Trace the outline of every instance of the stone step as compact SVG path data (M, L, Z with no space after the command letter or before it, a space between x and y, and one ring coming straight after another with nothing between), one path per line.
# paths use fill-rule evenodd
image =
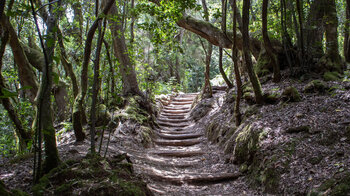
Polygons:
M172 99L172 101L181 102L193 102L194 99L192 98L182 98L176 97Z
M174 140L166 140L162 139L160 140L154 140L154 143L161 146L191 146L201 143L202 140L198 139L190 139Z
M195 134L195 133L194 131L190 131L174 130L160 130L159 133L162 134L174 135L187 134Z
M189 124L180 123L182 124L178 123L174 124L176 123L172 123L159 121L157 122L158 124L159 125L167 127L173 127L182 128L188 126Z
M188 119L176 119L162 118L158 118L157 120L162 122L177 123L185 123L191 121Z
M165 106L164 109L171 110L188 110L192 108L189 107L179 106L175 107Z
M193 102L192 101L190 102L183 102L171 101L169 105L186 105L191 106Z
M166 109L162 110L162 113L175 114L182 114L190 112L190 110L164 110Z
M204 152L200 150L191 151L181 150L165 150L161 151L155 151L150 153L160 156L167 157L175 157L179 158L186 157L192 157L202 155L204 154Z
M198 138L202 136L204 135L196 133L188 134L179 134L173 135L175 134L169 134L159 133L157 134L160 138L172 140L189 139Z
M154 180L159 181L166 182L170 184L181 185L186 183L195 185L220 183L222 182L235 180L239 178L242 174L238 172L230 173L177 173L159 169L151 168L147 167L140 168L140 169L145 172L143 173Z
M185 115L183 114L171 114L164 113L160 114L160 117L171 119L185 119Z

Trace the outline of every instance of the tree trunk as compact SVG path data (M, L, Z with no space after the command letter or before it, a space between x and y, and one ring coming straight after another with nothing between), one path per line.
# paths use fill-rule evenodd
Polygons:
M107 60L109 64L109 69L110 79L109 77L111 84L111 93L114 93L115 91L115 86L116 84L115 79L114 68L113 63L111 59L110 50L109 52L110 48L109 45L105 39L103 39L103 42L105 46L106 52Z
M249 14L250 0L245 0L243 3L243 17L242 15L243 21L242 33L243 39L243 51L245 59L246 66L249 78L253 88L255 96L256 103L258 104L262 104L263 102L263 97L260 82L253 68L249 46L249 41L250 43L248 30L249 24Z
M82 7L80 1L75 1L77 2L72 3L73 13L74 11L73 24L73 31L75 31L76 32L78 36L77 35L77 40L80 45L82 45L83 24L83 20Z
M11 102L10 98L6 97L4 97L0 99L1 102L15 126L15 132L19 142L18 143L18 148L19 152L23 151L27 148L28 144L31 140L31 136L29 132L23 127L22 123L19 118L17 113ZM6 45L9 39L9 37L8 32L5 32L3 37L1 37L0 56L0 96L3 96L3 88L6 88L5 82L2 75L2 63L3 55L5 51Z
M232 4L233 14L233 40L232 57L234 64L234 69L236 85L236 89L237 95L235 105L235 123L237 127L241 124L242 119L241 118L240 107L240 103L242 95L242 85L241 78L240 74L237 59L238 61L236 42L237 44L237 30L236 26L237 22L237 12L238 10L236 6L236 0L233 0Z
M324 2L324 10L325 14L323 18L325 18L324 24L325 28L326 44L326 51L327 57L331 60L333 65L330 69L331 71L335 71L342 72L343 68L341 64L341 58L339 54L338 43L338 30L337 32L338 25L338 21L335 0L323 0Z
M123 94L126 95L130 94L133 95L139 95L143 96L139 88L135 70L130 58L128 49L125 40L124 32L121 24L115 20L109 19L108 21L110 24L110 28L112 33L113 41L114 54L118 60L119 64L119 70L121 74L122 78L123 86ZM109 13L115 17L118 17L118 10L115 4L114 3L109 11Z
M201 41L202 45L203 49L204 49L206 57L205 58L205 84L203 88L203 92L202 94L206 97L212 97L213 91L212 93L212 88L210 82L210 66L212 54L213 49L213 45L208 41L208 45L207 49L206 49L204 44ZM204 17L206 22L209 22L209 12L205 0L202 0L202 4L204 11Z
M18 71L20 82L22 87L26 86L31 87L30 89L26 90L26 93L30 101L34 104L35 102L34 100L37 94L38 88L38 83L34 72L32 66L29 62L20 43L16 32L11 24L9 20L9 18L4 15L1 19L1 25L7 29L9 33L10 37L9 43L13 53L14 60L18 67Z
M223 68L222 57L223 59L223 48L220 47L219 50L219 70L225 82L229 89L233 88L233 85L227 76ZM226 3L227 5L227 0L222 0L222 16L221 29L226 36L227 31L226 30L226 12L227 8Z
M265 48L268 55L271 61L273 69L273 81L275 82L279 82L281 79L280 69L275 52L273 48L270 40L268 34L267 29L267 25L268 7L268 0L263 0L262 11L262 32L264 43Z
M350 25L350 0L346 0L346 20L345 25L344 42L344 55L346 62L350 62L350 35L349 37L350 29L349 31Z
M38 147L39 151L38 160L38 168L35 179L36 179L36 183L41 176L40 162L41 164L41 133L44 137L45 157L43 167L43 172L46 173L52 169L58 166L60 160L59 159L57 147L56 143L55 130L53 124L53 120L51 104L52 73L54 50L55 46L56 38L56 33L55 29L56 25L56 19L52 13L52 8L50 4L49 8L49 12L46 23L47 27L47 40L44 47L43 39L42 39L35 12L33 2L31 1L33 15L39 36L45 59L45 65L43 68L43 72L40 87L37 98L37 127L36 136L37 140L35 142Z
M83 124L82 120L83 114L85 111L83 107L84 100L87 92L88 82L88 66L90 61L92 42L95 32L98 26L99 21L102 20L102 15L95 20L93 24L90 28L87 35L85 43L84 54L84 58L82 67L81 80L81 90L77 97L76 97L73 108L73 126L76 137L76 142L82 141L85 139L85 135L83 131ZM102 12L104 16L105 15L106 15L108 11L114 4L115 0L109 0L105 5Z

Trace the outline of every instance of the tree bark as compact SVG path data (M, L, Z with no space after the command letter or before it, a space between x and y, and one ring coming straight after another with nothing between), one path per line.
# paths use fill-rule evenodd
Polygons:
M110 50L109 52L110 48L109 45L105 39L103 39L103 42L105 46L106 52L107 60L109 64L109 69L110 79L109 77L111 84L111 93L114 93L115 89L115 79L114 68L113 63L111 59Z
M350 62L350 35L349 37L350 29L350 0L346 0L346 20L345 24L344 41L344 51L343 51L346 62Z
M30 89L26 90L25 91L31 103L35 104L35 98L37 94L38 88L38 83L36 79L36 77L31 64L30 64L20 43L16 32L11 24L9 20L9 18L4 15L1 19L1 25L7 29L9 33L10 37L9 44L12 50L14 59L18 67L18 71L20 82L22 87L27 86L31 87Z
M338 22L336 6L335 0L323 0L324 2L324 10L325 14L324 17L325 19L324 24L325 28L326 44L326 52L327 56L332 62L336 64L335 66L330 69L335 69L335 71L342 72L341 59L341 58L339 54L338 43L338 32L337 30L338 26Z
M273 68L273 81L275 82L279 82L281 79L280 67L279 66L276 55L270 40L268 35L267 28L268 4L268 0L263 0L262 11L262 32L264 44L266 51L271 61Z
M206 97L212 97L213 91L212 93L212 88L210 82L210 66L212 54L213 48L212 44L208 41L208 46L206 50L204 43L202 46L205 52L205 83L203 89L203 95ZM209 22L209 12L205 0L202 0L202 4L204 11L204 18L206 22Z
M75 100L73 108L73 126L76 137L76 142L82 141L85 139L85 135L83 131L83 124L82 119L84 110L83 105L85 97L87 92L88 80L88 67L90 59L91 53L92 41L96 30L98 26L99 21L103 19L101 14L94 22L90 28L87 35L85 43L84 54L84 58L82 67L81 80L81 89L78 95ZM105 15L107 14L109 10L112 6L114 4L115 0L109 0L105 5L102 12L104 16Z
M227 76L223 68L222 57L223 59L223 48L219 47L219 70L226 84L229 89L233 88L233 84L232 83ZM226 12L227 8L226 3L227 5L227 0L222 0L222 16L221 29L226 36L227 31L226 24Z
M245 59L246 66L248 75L254 91L256 103L258 104L262 104L263 102L263 97L260 82L253 68L250 51L249 44L250 40L249 39L248 26L249 28L249 14L250 0L245 0L243 3L243 17L242 15L243 21L242 33L243 35L243 51Z
M237 59L238 61L236 42L237 44L237 27L236 29L238 10L236 4L236 0L233 0L232 4L231 4L233 12L233 40L232 57L234 64L234 69L236 85L236 91L237 95L235 105L235 123L237 127L240 125L242 120L240 110L240 103L242 95L242 83L240 74Z
M7 112L10 118L15 126L15 132L19 142L18 143L18 148L19 152L23 151L27 148L28 144L31 140L31 134L23 127L22 123L19 118L14 106L12 104L10 98L6 97L4 97L0 99L0 100L2 104ZM3 96L3 88L7 88L3 77L1 67L2 69L2 63L3 55L5 51L6 45L9 39L8 31L3 34L5 35L1 37L0 56L0 96Z
M122 78L123 86L123 94L126 95L130 94L133 95L141 95L143 98L143 95L140 90L138 84L135 70L132 62L130 58L128 49L125 41L125 37L123 29L122 24L113 19L114 20L110 19L108 21L110 25L111 33L112 31L114 54L118 60L119 64L119 70L121 74ZM115 4L114 3L109 11L109 14L114 15L112 16L118 17L118 10Z

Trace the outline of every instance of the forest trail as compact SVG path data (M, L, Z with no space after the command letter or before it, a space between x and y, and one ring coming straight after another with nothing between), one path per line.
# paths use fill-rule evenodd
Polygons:
M138 154L132 153L130 154L133 159L135 171L142 175L155 195L199 195L197 194L214 195L231 194L236 192L242 194L242 182L237 185L236 179L240 177L240 174L235 166L231 164L225 164L223 153L219 149L214 146L209 144L204 134L203 127L199 128L189 117L191 106L197 94L181 94L171 100L170 104L164 107L157 120L160 127L156 132L156 138L154 141L155 145L142 154Z

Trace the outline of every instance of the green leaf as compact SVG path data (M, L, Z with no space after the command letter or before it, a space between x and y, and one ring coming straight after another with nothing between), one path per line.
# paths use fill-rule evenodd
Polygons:
M53 81L57 86L59 83L59 75L57 73L53 72L52 71L53 77Z
M16 92L11 91L5 88L2 88L1 90L2 96L0 96L1 99L6 98L14 97L18 96L18 93Z

